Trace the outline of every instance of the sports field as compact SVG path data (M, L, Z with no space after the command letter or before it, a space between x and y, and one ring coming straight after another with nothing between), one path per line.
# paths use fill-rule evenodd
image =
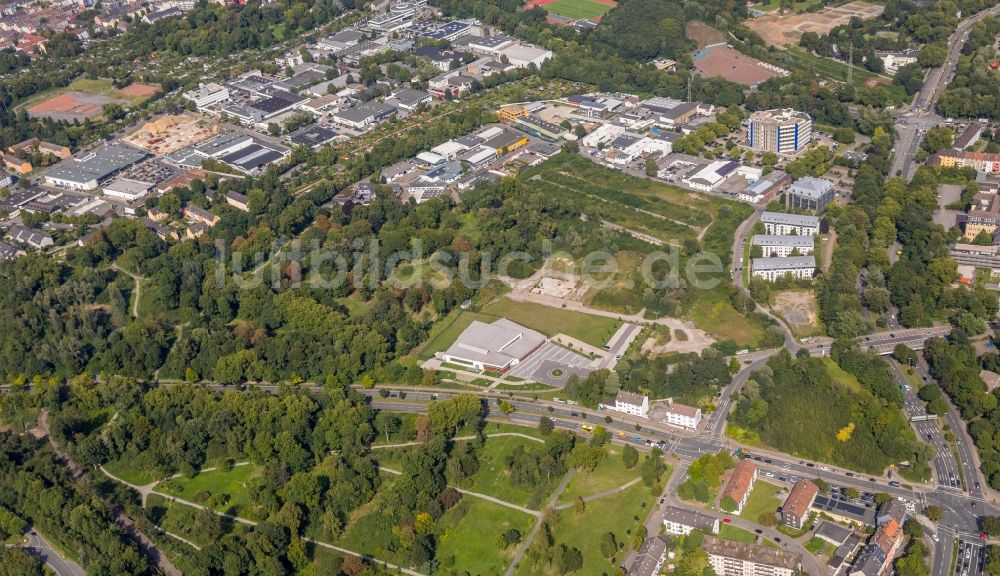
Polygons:
M573 20L582 19L596 19L618 4L611 0L532 0L525 8L541 7L548 13L560 15Z

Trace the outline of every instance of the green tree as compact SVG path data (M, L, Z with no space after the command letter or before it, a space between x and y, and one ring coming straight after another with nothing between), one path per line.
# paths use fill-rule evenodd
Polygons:
M652 157L648 157L645 161L645 172L647 176L651 177L655 177L659 170L659 168L656 162Z
M542 416L539 420L538 426L538 430L541 435L546 436L550 435L554 428L554 424L552 419L547 416Z
M630 469L634 468L637 464L639 459L639 455L637 450L633 446L626 444L622 449L622 457L625 468Z

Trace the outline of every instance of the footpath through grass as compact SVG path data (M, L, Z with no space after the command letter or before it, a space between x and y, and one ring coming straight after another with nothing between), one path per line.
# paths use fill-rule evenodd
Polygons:
M219 511L231 514L245 516L240 513L244 504L250 481L260 471L252 465L243 465L227 470L222 469L203 472L190 479L181 477L163 482L156 487L156 491L165 494L172 495L185 500L204 504L208 498L224 495L226 501L218 503L215 507Z
M583 569L574 572L574 576L600 576L613 573L616 565L624 558L625 551L621 549L613 564L601 555L600 544L602 537L609 532L615 535L615 540L628 546L630 538L629 531L634 531L645 519L651 506L655 505L655 499L645 485L639 483L618 494L595 500L586 504L584 512L579 514L572 508L558 512L553 534L556 546L563 544L581 551L583 558ZM526 557L520 564L516 573L520 576L554 575L558 573L555 567L535 566Z
M585 497L615 489L635 479L640 477L639 464L631 469L625 468L621 454L622 447L615 445L609 445L608 454L592 472L578 471L559 499L559 503L571 503L578 497Z
M446 512L437 522L440 533L436 559L445 567L456 567L469 574L502 574L516 551L516 546L511 546L506 549L501 548L501 535L511 528L517 529L525 538L531 532L535 519L530 515L471 496L464 496L460 502Z

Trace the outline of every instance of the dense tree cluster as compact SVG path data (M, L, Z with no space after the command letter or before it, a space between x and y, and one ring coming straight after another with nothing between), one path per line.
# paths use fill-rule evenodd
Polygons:
M114 522L114 513L103 501L95 486L74 481L67 466L59 460L48 445L32 436L0 433L0 482L5 488L0 494L0 506L5 516L14 515L35 527L63 549L71 551L87 572L121 576L150 574L150 565L146 556L123 528ZM25 574L42 574L37 565L16 552L4 552L0 557L3 567L21 566ZM7 520L4 530L15 528L13 521Z
M727 451L721 451L716 454L704 454L694 461L688 469L688 477L678 488L678 496L683 499L700 501L706 503L710 502L721 486L723 474L735 465L732 457Z
M1000 59L1000 55L991 42L960 58L953 80L939 98L938 109L942 115L951 117L1000 118L1000 99L996 96L1000 86L996 70L992 67ZM988 19L988 24L977 24L988 27L987 33L992 32L993 38L1000 30L1000 19Z
M887 367L874 365L874 360L861 353L847 350L837 354L843 358L842 368L852 372L861 384L862 390L852 390L847 382L834 380L822 358L793 358L785 351L771 359L766 367L754 373L741 390L731 421L758 434L761 441L784 452L870 473L880 474L890 464L909 461L922 470L931 457L919 443L890 391L885 389ZM842 409L817 411L815 406L838 406Z

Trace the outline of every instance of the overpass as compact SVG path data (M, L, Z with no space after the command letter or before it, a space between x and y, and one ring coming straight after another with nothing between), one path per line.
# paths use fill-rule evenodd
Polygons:
M898 344L902 344L914 350L922 350L926 340L935 337L942 337L951 332L951 326L938 326L936 327L902 329L871 334L857 339L862 348L867 349L879 355L890 355Z

